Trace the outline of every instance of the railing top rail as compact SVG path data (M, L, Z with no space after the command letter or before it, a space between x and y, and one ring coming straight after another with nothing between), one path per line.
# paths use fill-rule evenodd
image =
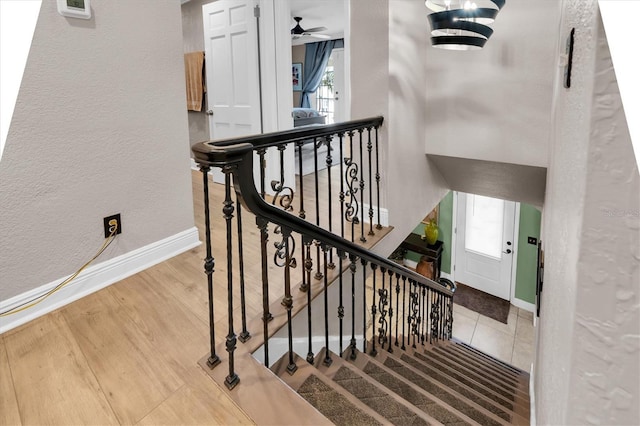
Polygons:
M200 142L192 147L196 161L209 165L218 165L221 159L220 155L230 149L251 149L255 150L280 145L284 143L291 143L312 138L341 134L345 134L349 132L370 128L377 128L381 126L383 122L383 116L369 118L356 120L345 122L323 125L316 125L304 126L288 130L233 138ZM246 146L239 148L242 144L250 144L251 147Z
M253 177L253 151L259 147L267 147L298 140L324 136L382 125L383 117L372 118L322 126L312 126L280 132L216 141L202 142L192 147L196 162L202 166L233 167L235 189L240 199L249 211L266 220L303 235L309 240L315 240L323 244L334 248L343 253L347 253L392 272L445 295L452 296L456 288L450 289L386 258L377 255L362 247L267 203L256 190Z

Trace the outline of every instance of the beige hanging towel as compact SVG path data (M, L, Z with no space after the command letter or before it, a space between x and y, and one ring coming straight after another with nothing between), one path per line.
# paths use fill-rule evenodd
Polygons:
M201 111L202 107L204 88L203 78L204 56L204 52L196 52L186 53L184 56L186 85L187 105L187 109L193 111Z

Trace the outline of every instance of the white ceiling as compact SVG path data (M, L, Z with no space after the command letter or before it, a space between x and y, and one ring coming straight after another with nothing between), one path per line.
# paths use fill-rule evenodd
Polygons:
M291 0L291 16L290 25L292 29L296 24L293 18L297 16L302 17L301 26L304 29L324 26L328 30L321 33L329 35L334 39L343 37L346 23L345 4L345 0ZM303 37L292 42L293 45L317 41L319 39Z

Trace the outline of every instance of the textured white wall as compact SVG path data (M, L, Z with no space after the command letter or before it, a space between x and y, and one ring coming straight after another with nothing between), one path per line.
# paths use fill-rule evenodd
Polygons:
M561 36L558 53L564 52L564 40L573 26L577 29L571 89L564 89L560 80L556 81L554 138L551 148L544 219L545 277L538 333L535 386L537 403L536 416L539 424L638 424L638 378L640 329L637 306L640 287L639 178L618 89L597 7L597 1L564 0Z
M491 27L495 31L483 49L475 51L452 51L425 47L428 58L426 69L427 77L426 131L425 138L426 153L542 167L547 167L551 117L550 111L552 97L558 22L560 9L557 1L508 0ZM422 11L415 10L420 19L420 26L425 27L427 10L422 3ZM430 30L424 28L420 41L429 38Z
M95 253L104 240L102 218L118 212L122 213L123 233L99 260L105 260L158 241L193 227L193 212L189 165L188 137L179 2L147 0L128 2L125 8L120 2L93 0L93 18L87 21L59 16L54 0L43 2L0 169L0 299L8 298L70 274Z
M640 424L640 314L638 309L640 300L640 179L618 85L601 19L598 17L596 57L589 150L587 156L587 173L581 244L579 256L573 346L573 360L569 386L572 391L568 404L569 408L567 424Z

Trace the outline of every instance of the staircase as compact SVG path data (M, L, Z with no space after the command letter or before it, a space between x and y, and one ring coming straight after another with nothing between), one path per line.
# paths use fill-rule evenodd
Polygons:
M326 349L319 353L313 365L296 356L297 371L293 376L287 372L288 360L286 356L272 366L272 371L329 420L338 425L372 425L383 424L406 425L529 425L529 374L492 357L462 342L453 339L432 344L426 342L403 350L392 345L384 347L374 356L349 348L340 356L329 352L330 364L326 363Z

